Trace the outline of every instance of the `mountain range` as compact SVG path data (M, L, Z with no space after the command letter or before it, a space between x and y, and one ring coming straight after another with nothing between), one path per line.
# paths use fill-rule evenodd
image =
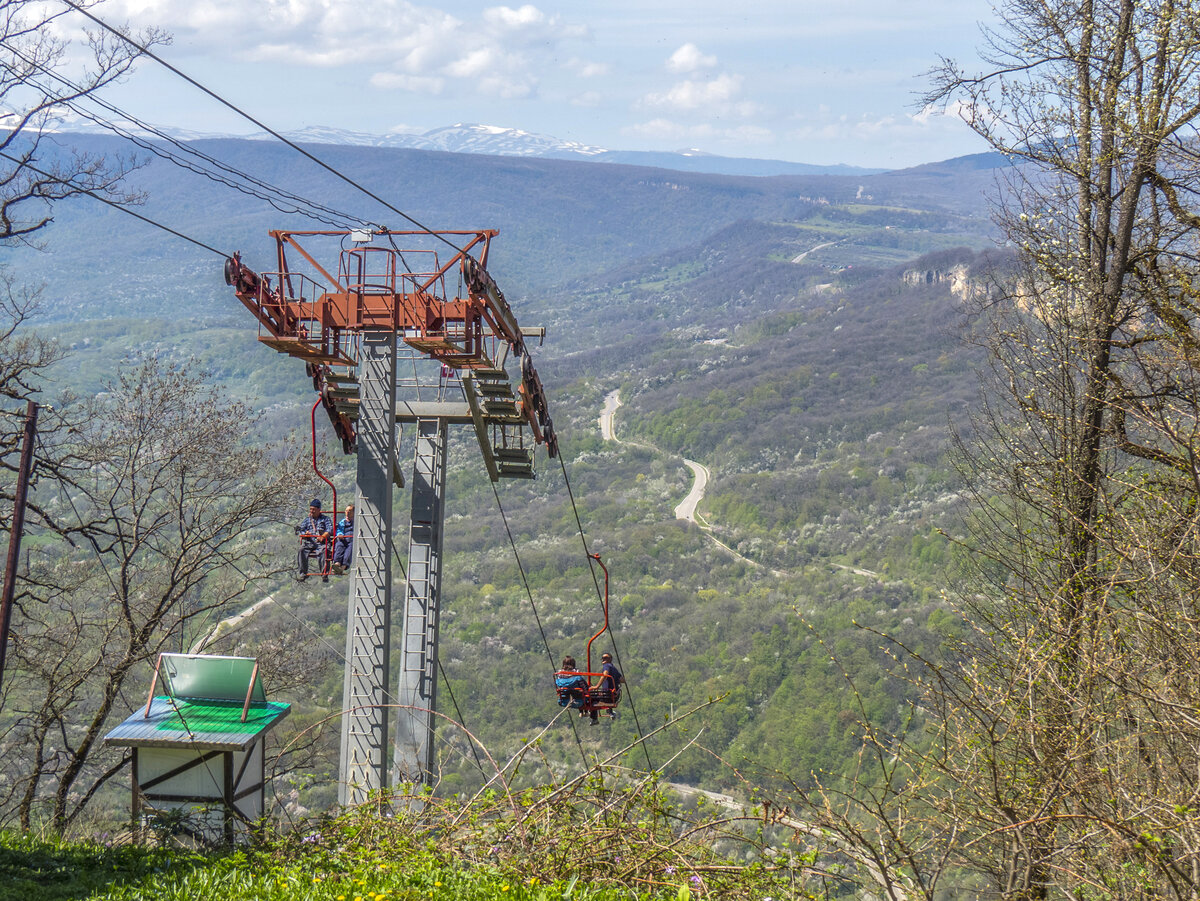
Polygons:
M382 135L323 126L312 126L283 133L290 141L312 144L431 150L459 153L597 162L655 167L683 171L715 174L761 176L798 175L869 175L887 171L844 165L817 165L777 160L718 156L695 149L685 149L669 152L612 150L516 129L489 125L461 123L433 129L423 133L391 133ZM159 131L177 139L234 138L273 141L275 136L266 132L249 135L211 134L191 130L165 127ZM57 129L68 133L107 134L111 130L87 119L73 117L60 120ZM117 122L119 128L142 137L154 136L137 123Z

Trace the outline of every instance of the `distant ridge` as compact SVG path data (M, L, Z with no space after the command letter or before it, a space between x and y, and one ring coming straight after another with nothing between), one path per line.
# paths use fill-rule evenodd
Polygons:
M742 176L830 175L866 176L889 171L845 165L818 165L766 159L724 157L692 149L669 152L612 150L512 128L477 124L454 124L418 134L410 133L373 134L323 126L314 126L283 133L289 139L298 142L330 145L417 149L461 153L599 162L662 168L688 172ZM265 132L250 135L210 134L175 128L161 128L163 132L181 140L199 140L209 138L236 138L256 140L275 140ZM64 118L57 124L56 131L92 134L111 133L106 129L84 119ZM129 131L147 137L145 130L125 123L117 123Z
M646 166L712 174L763 176L792 175L870 175L887 171L842 165L825 166L776 160L723 157L692 149L669 152L611 150L516 129L476 124L456 124L417 134L372 135L324 127L311 127L285 134L293 140L317 143L410 148L453 152L587 161ZM253 138L268 138L268 135L254 135Z

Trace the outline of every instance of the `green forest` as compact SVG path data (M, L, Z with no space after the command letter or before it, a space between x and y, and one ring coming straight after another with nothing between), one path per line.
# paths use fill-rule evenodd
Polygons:
M1196 678L1200 408L1197 357L1195 162L1200 8L1189 2L1014 3L989 38L994 66L975 74L946 61L931 74L926 102L959 105L994 154L876 175L736 177L612 165L351 147L316 148L335 166L401 193L413 216L500 230L488 265L523 326L546 329L528 344L548 397L561 455L535 454L536 479L489 482L471 426L449 430L435 781L339 811L337 778L350 577L295 581L295 530L311 498L353 498L355 466L321 415L310 445L311 372L268 346L221 276L227 252L267 272L274 228L301 228L302 216L257 205L160 157L124 162L117 138L78 136L83 158L36 134L36 117L3 139L12 178L0 182L0 492L10 533L27 400L42 405L0 700L0 897L463 898L1194 898L1200 889ZM293 706L266 746L267 810L246 847L209 851L170 810L130 823L131 756L102 738L145 701L158 653L200 651L258 658L267 694ZM559 706L552 674L602 627L605 584L589 553L608 568L609 626L592 651L613 653L628 683L617 716L594 725ZM282 145L225 139L198 142L207 152L328 204L343 191ZM410 493L395 491L393 584L404 587ZM93 89L131 64L137 52L113 38ZM693 518L676 514L701 466L709 479ZM601 852L572 856L561 836L577 827ZM399 428L399 466L410 472L415 430ZM168 223L216 248L166 235L145 220ZM392 604L392 679L402 623ZM619 400L606 438L599 418Z

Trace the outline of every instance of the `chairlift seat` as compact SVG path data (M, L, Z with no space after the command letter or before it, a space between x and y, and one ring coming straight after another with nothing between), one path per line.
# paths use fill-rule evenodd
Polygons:
M577 709L586 715L595 712L612 710L619 705L620 692L601 687L605 678L604 674L569 670L554 673L556 691L558 698L559 706Z

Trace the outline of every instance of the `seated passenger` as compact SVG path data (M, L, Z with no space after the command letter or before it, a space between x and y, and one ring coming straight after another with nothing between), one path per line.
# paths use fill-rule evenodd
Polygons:
M331 519L322 513L320 500L314 498L310 504L308 517L296 528L301 541L297 559L298 569L297 579L302 582L308 578L309 559L314 556L318 558L318 563L323 582L328 582L328 540L333 529Z
M614 703L619 702L621 686L624 682L623 674L614 666L611 653L603 653L602 658L602 676L599 687L604 693L604 701Z
M345 508L345 517L338 522L333 552L332 567L334 574L340 575L350 568L353 552L354 528L354 505L350 505Z
M568 655L563 658L560 672L555 673L555 683L559 698L559 705L565 707L580 708L584 706L585 698L588 685L586 678L577 671L576 662L574 658Z

